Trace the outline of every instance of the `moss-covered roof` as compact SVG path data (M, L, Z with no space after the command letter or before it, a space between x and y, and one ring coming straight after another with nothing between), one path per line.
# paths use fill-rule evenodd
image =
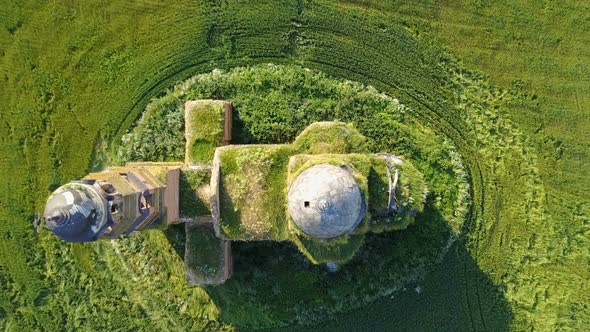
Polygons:
M210 163L213 158L216 147L223 145L224 123L224 106L225 102L220 100L194 100L186 102L184 111L185 113L185 136L186 140L185 157L185 162L190 165Z
M292 241L314 264L329 261L345 262L351 258L361 245L367 232L406 228L412 220L418 205L423 203L425 188L421 174L410 164L398 167L401 172L407 170L408 174L400 176L398 191L392 191L391 166L387 159L378 155L367 153L364 136L351 126L337 122L324 122L314 124L305 129L293 144L273 145L235 145L218 148L213 162L212 181L218 178L219 186L212 186L213 197L219 197L219 216L213 218L220 237L227 240L251 241L255 240ZM402 208L399 214L392 213L390 207L393 198Z
M220 204L220 233L224 238L234 240L286 240L288 233L286 218L286 198L285 191L289 158L294 152L290 145L246 145L244 146L229 146L220 148L216 154L219 158L220 166L219 193Z
M187 168L183 168L180 173L179 187L180 211L180 217L185 219L196 220L202 217L210 217L211 213L210 198L210 185L211 171L207 168L199 168L195 169Z
M223 283L228 278L231 273L231 256L227 241L220 239L216 237L211 224L203 224L185 223L186 239L186 246L184 258L185 262L187 281L192 284L205 285L214 285Z

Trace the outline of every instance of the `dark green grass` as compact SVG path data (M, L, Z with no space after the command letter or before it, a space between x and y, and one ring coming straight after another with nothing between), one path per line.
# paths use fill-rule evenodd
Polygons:
M212 289L209 293L213 300L223 308L222 317L226 322L238 323L244 327L268 326L274 322L294 320L301 324L317 324L338 312L351 310L364 311L358 304L366 301L396 294L392 289L401 288L420 274L426 263L439 257L441 247L447 243L450 232L445 222L435 209L429 209L416 222L405 230L395 234L368 234L363 245L351 262L342 266L338 273L331 274L322 266L313 265L294 245L287 243L251 242L247 243L238 242L234 243L234 276L222 287ZM463 327L468 330L468 324Z
M386 296L366 306L361 310L339 315L335 320L314 325L314 331L394 331L401 330L424 331L505 331L510 329L512 314L506 302L502 300L502 295L487 276L479 270L476 263L467 252L463 243L457 243L451 247L445 260L423 279L409 284L400 291L390 296ZM274 329L271 331L309 331L309 326ZM359 320L364 323L359 326Z
M186 230L187 243L185 261L185 265L187 269L187 273L191 274L195 280L216 280L223 277L224 251L223 241L216 237L212 227L208 225L199 226L187 225Z
M200 186L209 184L210 180L210 172L195 170L185 169L180 171L179 188L179 211L181 217L195 218L199 216L210 216L211 212L210 207L210 201L204 201L204 199L198 196L197 191Z

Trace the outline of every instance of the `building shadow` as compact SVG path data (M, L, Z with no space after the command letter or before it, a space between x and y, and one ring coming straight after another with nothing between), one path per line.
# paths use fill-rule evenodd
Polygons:
M405 289L382 298L351 312L338 314L330 320L311 325L295 325L274 329L269 329L266 331L308 331L313 328L314 332L333 331L509 331L513 315L510 307L502 293L486 274L482 272L465 248L464 242L457 242L452 246L442 262L421 281L408 284ZM240 329L240 331L253 331L250 329Z
M181 260L184 260L184 256L186 247L186 232L184 224L178 224L176 225L169 225L163 232L171 246L174 250Z
M455 241L441 261L436 259L449 239L450 231L445 221L432 204L427 204L425 211L414 224L404 231L368 235L364 244L353 260L335 274L328 273L324 267L313 265L290 243L262 242L234 243L234 276L223 285L204 288L220 310L222 321L236 325L239 331L254 331L253 327L270 325L277 321L293 321L291 325L266 331L509 331L512 312L501 291L480 268L468 252L462 239ZM400 290L380 297L382 284L410 278ZM420 268L421 260L427 263L427 273L421 280L409 276ZM365 303L368 298L377 298L373 302Z

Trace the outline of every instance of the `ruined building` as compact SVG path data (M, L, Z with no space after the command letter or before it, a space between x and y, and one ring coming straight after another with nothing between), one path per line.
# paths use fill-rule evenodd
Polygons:
M232 274L231 241L291 241L314 264L325 264L333 271L351 259L362 245L367 233L399 230L408 226L422 209L427 189L421 174L410 162L388 154L369 154L364 137L350 125L337 122L324 122L312 124L303 131L292 144L264 145L231 145L232 111L229 102L207 100L187 102L185 106L186 149L185 160L172 163L131 163L88 175L81 180L68 183L55 190L48 200L44 215L47 227L60 239L70 242L86 242L130 236L131 232L164 228L172 224L185 223L186 247L184 259L189 283L199 285L223 283Z

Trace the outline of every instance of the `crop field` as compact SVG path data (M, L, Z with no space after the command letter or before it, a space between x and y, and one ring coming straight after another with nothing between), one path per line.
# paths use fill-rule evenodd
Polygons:
M590 166L590 5L581 1L431 1L325 0L251 1L66 1L0 0L0 331L191 330L327 330L581 331L590 329ZM32 223L52 190L106 164L132 160L184 160L183 101L196 98L231 99L236 117L234 138L240 143L288 143L312 121L337 120L353 124L366 138L367 149L376 152L393 151L408 158L422 172L430 190L425 209L406 231L368 235L356 257L335 276L310 263L289 243L234 243L234 275L223 287L189 287L184 278L182 235L177 228L134 234L120 241L80 244L62 243L43 226L37 231ZM143 116L155 125L136 122ZM200 176L186 183L204 181Z

